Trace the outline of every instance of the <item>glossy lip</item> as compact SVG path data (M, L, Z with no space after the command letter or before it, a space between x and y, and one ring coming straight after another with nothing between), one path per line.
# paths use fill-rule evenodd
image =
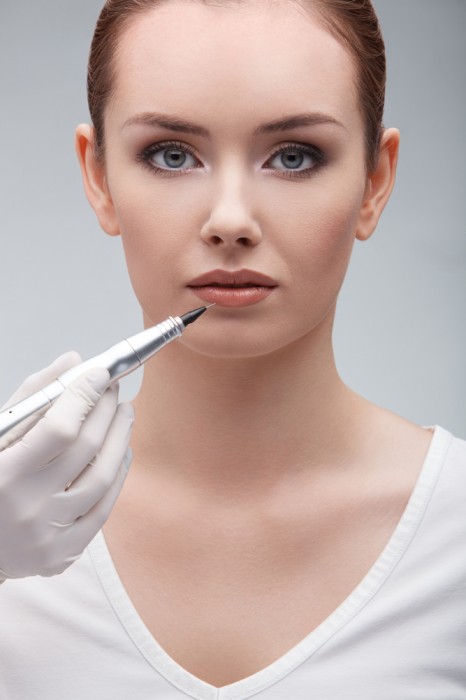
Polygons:
M225 270L217 269L203 274L192 280L187 286L199 297L205 301L212 302L222 306L231 307L247 306L258 303L267 297L278 285L276 281L260 272L246 269L231 272Z
M210 271L199 276L190 281L187 286L192 287L217 286L229 286L233 285L240 288L251 287L275 287L279 285L276 281L260 272L246 269L231 272L224 270L218 269Z

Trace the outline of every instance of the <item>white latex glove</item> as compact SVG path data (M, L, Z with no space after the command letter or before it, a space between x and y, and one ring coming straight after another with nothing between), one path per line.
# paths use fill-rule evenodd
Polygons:
M107 520L124 483L131 459L131 452L128 448L134 416L131 404L118 404L118 384L109 387L109 372L103 368L87 371L73 382L42 416L29 418L0 439L0 583L8 578L18 578L36 575L51 576L61 573L77 559ZM28 378L8 401L5 408L47 385L63 372L82 361L78 354L71 351L58 358L50 366Z

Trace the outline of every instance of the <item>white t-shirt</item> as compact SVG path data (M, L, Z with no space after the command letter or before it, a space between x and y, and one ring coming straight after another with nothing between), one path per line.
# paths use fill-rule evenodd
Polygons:
M112 562L102 532L97 535L79 560L62 574L51 578L34 577L6 582L0 589L0 700L183 700L189 697L205 700L241 700L251 697L261 700L466 700L466 442L436 426L430 449L408 504L388 544L366 576L342 604L310 634L278 660L252 676L218 689L190 674L165 653L142 622L125 591ZM193 615L203 614L193 608Z

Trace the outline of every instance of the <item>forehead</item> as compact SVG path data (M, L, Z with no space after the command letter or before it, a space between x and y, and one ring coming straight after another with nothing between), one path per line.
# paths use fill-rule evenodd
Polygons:
M147 111L163 111L201 121L208 127L207 119L214 125L220 116L224 129L231 129L252 120L258 122L293 112L316 111L330 114L350 128L360 122L354 66L348 51L308 13L291 2L270 1L235 3L226 6L208 5L190 0L173 0L133 18L122 34L115 60L116 77L114 97L110 109L122 121L132 114Z

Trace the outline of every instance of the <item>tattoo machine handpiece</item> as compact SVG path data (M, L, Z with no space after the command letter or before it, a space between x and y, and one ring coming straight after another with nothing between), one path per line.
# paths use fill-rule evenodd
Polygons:
M165 320L114 345L102 353L73 367L62 374L50 384L37 392L0 412L0 437L6 433L19 423L50 405L60 396L68 385L85 371L91 368L103 367L109 371L111 384L142 366L146 361L172 341L181 336L187 325L192 323L212 305L198 308L181 316L169 317Z

